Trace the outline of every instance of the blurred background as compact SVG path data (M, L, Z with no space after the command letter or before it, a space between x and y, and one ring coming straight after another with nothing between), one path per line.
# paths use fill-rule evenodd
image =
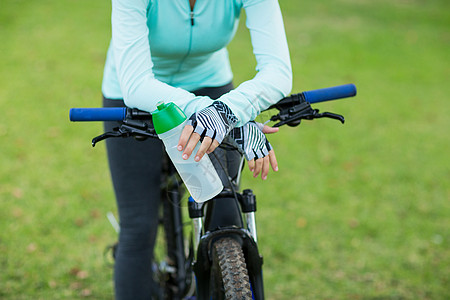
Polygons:
M286 28L294 73L294 92L354 82L359 90L356 98L315 105L319 110L340 113L346 117L345 125L326 119L303 123L298 128L284 128L270 139L277 153L280 170L265 183L245 172L243 186L253 188L258 200L257 217L260 249L264 257L264 271L267 299L450 299L450 255L450 182L450 118L450 2L445 0L326 0L318 1L280 0ZM68 110L72 107L95 107L101 104L101 82L104 60L110 37L110 1L67 0L63 1L47 0L34 1L0 0L0 299L112 299L112 269L103 258L104 248L117 239L105 216L110 211L117 215L106 162L104 143L92 149L90 139L103 132L101 123L78 124L68 122ZM236 84L253 77L255 65L244 15L235 39L229 47ZM263 121L271 115L262 114Z

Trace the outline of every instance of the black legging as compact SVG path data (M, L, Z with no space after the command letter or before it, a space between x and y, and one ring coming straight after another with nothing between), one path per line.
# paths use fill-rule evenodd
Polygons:
M152 273L151 268L153 252L158 224L158 215L161 165L163 154L163 143L157 139L148 139L144 141L137 141L131 138L106 139L108 160L119 213L120 223L119 245L116 254L114 277L116 300L128 300L151 299ZM233 88L231 83L221 87L209 87L192 92L197 95L206 96L216 99ZM240 155L235 152L225 154L234 173L237 169ZM103 103L104 107L123 107L125 103L121 100L104 99ZM118 126L118 122L104 122L105 131L109 131ZM226 186L225 174L219 174ZM215 153L224 155L219 148Z

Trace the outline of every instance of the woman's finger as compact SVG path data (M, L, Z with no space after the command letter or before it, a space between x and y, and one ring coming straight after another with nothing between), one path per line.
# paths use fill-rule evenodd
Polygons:
M262 130L263 133L266 134L270 134L275 133L279 131L279 127L271 127L267 125L264 125L264 126Z
M209 154L211 153L220 145L218 141L214 139L211 144L206 153Z
M248 160L248 164L250 172L254 172L253 171L255 167L255 160L253 159L249 161Z
M191 135L183 152L182 158L186 160L189 158L200 139L200 135L197 133L195 132L191 134Z
M269 151L269 156L270 164L273 170L273 171L277 172L278 170L278 165L275 153L273 149Z
M190 125L186 125L183 129L182 133L181 133L177 148L180 151L182 151L185 147L191 135L194 130L194 127Z
M200 161L206 152L210 147L212 143L212 139L209 137L204 137L204 138L200 146L199 150L198 150L194 159L196 162Z
M263 163L263 158L260 158L256 159L255 163L255 167L253 171L253 177L257 178L256 177L258 176L262 169Z
M269 172L270 166L270 160L268 155L263 158L262 172L261 175L262 180L266 180Z

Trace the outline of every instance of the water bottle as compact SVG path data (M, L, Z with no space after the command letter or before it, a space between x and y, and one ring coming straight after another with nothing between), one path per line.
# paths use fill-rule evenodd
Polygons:
M182 131L187 121L186 116L182 110L172 102L167 104L160 102L157 105L157 110L152 113L152 117L155 130L159 137L164 143L166 151L190 194L195 201L200 203L208 200L212 198L222 191L223 187L222 183L208 155L204 155L202 159L198 162L194 161L195 153L199 150L200 142L195 147L191 156L186 161L182 157L182 152L177 149L179 139Z

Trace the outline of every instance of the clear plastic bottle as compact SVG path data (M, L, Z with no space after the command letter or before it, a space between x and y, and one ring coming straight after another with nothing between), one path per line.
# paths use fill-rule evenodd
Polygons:
M222 183L208 155L204 155L202 159L198 162L194 161L195 154L200 147L200 143L194 148L193 153L186 161L182 157L182 152L177 149L178 142L182 131L186 123L186 117L183 111L173 103L164 104L163 102L157 103L157 110L151 114L156 132L165 145L166 151L193 199L197 202L203 202L212 198L222 191L223 187Z

